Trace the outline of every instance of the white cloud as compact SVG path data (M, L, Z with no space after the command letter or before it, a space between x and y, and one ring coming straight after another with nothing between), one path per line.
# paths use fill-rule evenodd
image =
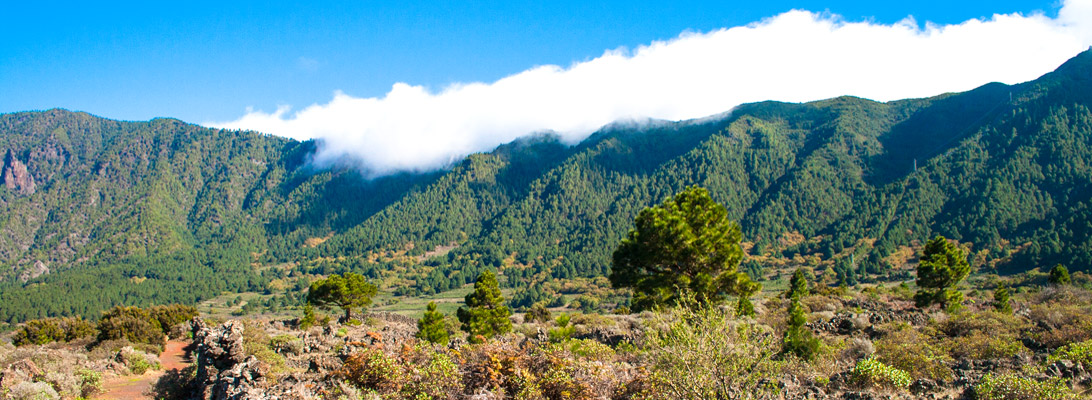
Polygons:
M750 25L701 33L685 33L671 40L654 42L630 51L613 49L592 60L576 63L566 68L550 65L533 68L491 83L458 83L435 94L420 86L397 82L383 98L357 98L338 92L328 104L314 105L293 113L287 106L270 113L250 110L238 120L207 125L226 128L249 129L300 139L320 138L324 141L318 160L354 155L371 174L439 168L471 152L485 151L529 133L552 129L570 141L580 140L598 128L615 120L651 118L674 120L697 118L729 110L742 103L766 100L798 102L848 95L883 101L967 90L992 81L1015 83L1031 80L1053 69L1092 44L1092 0L1066 0L1056 19L1041 15L997 14L986 20L973 19L957 25L926 24L922 29L911 18L892 25L844 21L840 16L793 10Z

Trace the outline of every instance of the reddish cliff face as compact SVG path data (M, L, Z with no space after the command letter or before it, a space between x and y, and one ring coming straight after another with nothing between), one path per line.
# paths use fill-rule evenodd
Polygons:
M9 149L5 155L2 173L0 178L4 184L9 190L13 190L25 195L33 194L35 191L35 183L33 178L29 173L26 165L16 158L14 152Z

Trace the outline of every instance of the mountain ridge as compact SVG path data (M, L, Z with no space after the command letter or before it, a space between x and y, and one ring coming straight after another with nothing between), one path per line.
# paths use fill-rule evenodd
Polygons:
M805 103L757 102L706 118L639 125L611 124L570 146L551 134L532 135L465 158L446 170L420 174L402 173L370 179L343 165L319 170L307 162L318 146L255 132L210 129L163 118L140 122L113 121L62 109L0 115L0 150L23 164L36 189L20 192L25 185L0 187L0 263L5 269L0 298L29 311L0 311L2 321L63 314L89 315L112 304L196 300L228 291L259 290L273 278L261 270L263 265L294 262L307 271L366 270L401 294L433 293L462 285L484 268L501 268L510 287L528 287L548 279L603 276L609 269L609 254L638 211L692 184L705 185L741 224L750 250L747 271L759 276L773 262L814 257L847 282L899 276L899 264L890 257L899 249L939 233L973 245L979 268L1009 272L1061 261L1080 271L1092 263L1092 244L1087 241L1092 174L1092 134L1088 125L1092 75L1092 51L1086 51L1035 81L1014 85L991 83L967 92L881 103L847 96ZM34 296L87 289L92 281L107 282L111 293L105 300L33 305ZM458 246L440 256L423 257L430 249ZM217 282L188 282L193 277L221 275ZM317 270L307 260L336 259ZM417 261L382 255L402 252ZM32 279L26 271L44 271L50 273Z

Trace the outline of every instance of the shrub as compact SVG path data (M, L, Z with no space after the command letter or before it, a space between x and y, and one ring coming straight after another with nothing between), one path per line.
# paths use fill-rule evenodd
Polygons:
M36 320L27 321L24 325L12 338L12 343L17 346L30 345L34 344L39 345L50 343L56 341L63 341L65 336L63 330L55 319L40 319Z
M163 346L165 333L158 321L146 310L135 307L118 306L104 313L98 324L99 335L97 340L104 341L119 339L125 339L131 342L152 344L161 347Z
M130 348L123 348L119 353L119 359L129 370L133 375L141 375L151 369L159 369L159 364L153 355L137 350Z
M431 346L418 346L405 361L408 367L406 385L402 388L402 392L408 399L427 398L432 400L453 399L457 397L462 388L458 371L458 367L450 356L444 352L436 351Z
M911 375L907 372L885 364L873 358L866 358L857 363L851 373L854 380L859 384L865 387L885 387L903 389L908 387L912 381Z
M964 312L953 315L944 321L937 324L937 329L950 337L966 336L976 332L981 332L995 335L1018 336L1021 331L1029 327L1028 321L1020 317L1006 314L997 311L990 310L975 312Z
M965 358L981 360L985 359L1008 358L1028 350L1015 335L995 335L977 331L969 335L947 340L951 355L957 358Z
M60 396L55 389L45 382L36 382L22 381L12 386L6 394L6 398L14 400L48 400L59 399Z
M95 328L91 323L79 317L74 318L67 317L63 318L50 318L27 321L16 333L12 338L12 343L18 346L32 344L46 344L52 342L65 342L95 335Z
M840 352L840 357L844 359L857 360L870 356L876 353L876 348L872 341L862 338L852 338Z
M715 307L698 306L694 308L680 308L652 315L645 333L645 348L651 364L650 386L665 397L680 399L728 398L730 392L741 391L760 397L775 389L766 386L767 379L782 371L783 363L775 359L780 349L779 340L766 327L736 319L734 313Z
M548 332L550 342L559 343L569 339L575 333L575 328L570 325L571 317L566 314L561 314L556 318L555 322L557 326L556 328L551 328Z
M81 381L80 396L84 398L89 398L94 395L102 392L103 378L102 373L98 371L87 369L82 369L77 372L76 375Z
M249 356L254 356L259 360L270 366L270 373L275 374L280 374L286 370L286 361L284 357L276 353L271 346L274 342L260 325L252 322L248 322L244 324L243 335L243 341L245 353Z
M595 361L609 361L614 357L615 353L611 347L594 340L584 339L572 339L565 343L567 347L572 354L579 357L589 359Z
M1052 268L1049 274L1049 283L1057 285L1066 285L1072 282L1067 268L1061 264L1057 264L1056 266Z
M1068 344L1057 349L1047 360L1051 362L1064 359L1083 364L1087 368L1092 366L1092 340Z
M382 394L397 392L400 388L404 380L403 371L396 360L386 354L381 349L369 348L347 358L337 375L361 389L377 391Z
M1092 315L1087 310L1087 306L1081 306L1073 304L1066 304L1065 300L1036 305L1031 308L1029 317L1034 324L1036 329L1033 336L1044 345L1050 348L1055 348L1069 344L1088 340L1092 340Z
M973 387L978 400L1051 400L1074 399L1077 398L1062 379L1056 377L1042 380L1024 377L1011 373L996 375L991 373L984 376L981 382Z
M946 363L951 360L947 352L941 347L928 335L905 323L887 327L888 332L880 339L875 342L876 356L877 360L910 373L913 378L925 378L935 380L945 380L951 378L952 370L948 368Z
M157 321L164 335L169 333L172 327L181 323L191 320L198 315L196 308L188 305L172 304L173 305L152 306L147 309L149 316Z
M281 334L270 338L269 347L279 354L301 354L303 351L303 342L300 338L287 334Z

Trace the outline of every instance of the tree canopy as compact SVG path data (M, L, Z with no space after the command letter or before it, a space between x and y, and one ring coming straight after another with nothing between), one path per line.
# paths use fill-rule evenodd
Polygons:
M944 308L951 310L960 306L964 295L955 289L956 285L967 277L971 271L965 252L950 242L944 237L938 235L927 243L925 247L917 269L917 283L919 290L915 297L915 301L919 307L926 307L933 304L941 304Z
M422 318L417 322L418 330L416 337L432 343L446 345L449 339L449 334L444 319L444 315L438 311L435 302L430 301Z
M491 270L486 270L479 275L472 292L465 297L466 306L457 309L457 316L462 325L462 329L467 332L471 343L479 343L488 338L511 331L512 325L509 319L511 312L501 294L495 274Z
M1058 264L1053 267L1049 273L1049 279L1050 283L1057 285L1065 285L1070 283L1071 281L1070 275L1067 268L1063 264Z
M344 310L346 322L351 319L352 310L369 306L372 302L372 297L377 294L379 288L368 282L364 276L349 271L341 275L332 275L325 279L316 281L311 284L307 299L308 302L317 306L328 309L337 306Z
M612 286L633 288L633 310L638 311L652 307L679 303L681 296L691 296L698 302L720 303L728 294L736 294L742 282L750 282L746 275L736 271L743 254L740 247L741 233L739 225L729 219L725 207L714 201L705 188L691 186L657 206L643 209L635 219L634 226L613 254L613 268L610 275Z

